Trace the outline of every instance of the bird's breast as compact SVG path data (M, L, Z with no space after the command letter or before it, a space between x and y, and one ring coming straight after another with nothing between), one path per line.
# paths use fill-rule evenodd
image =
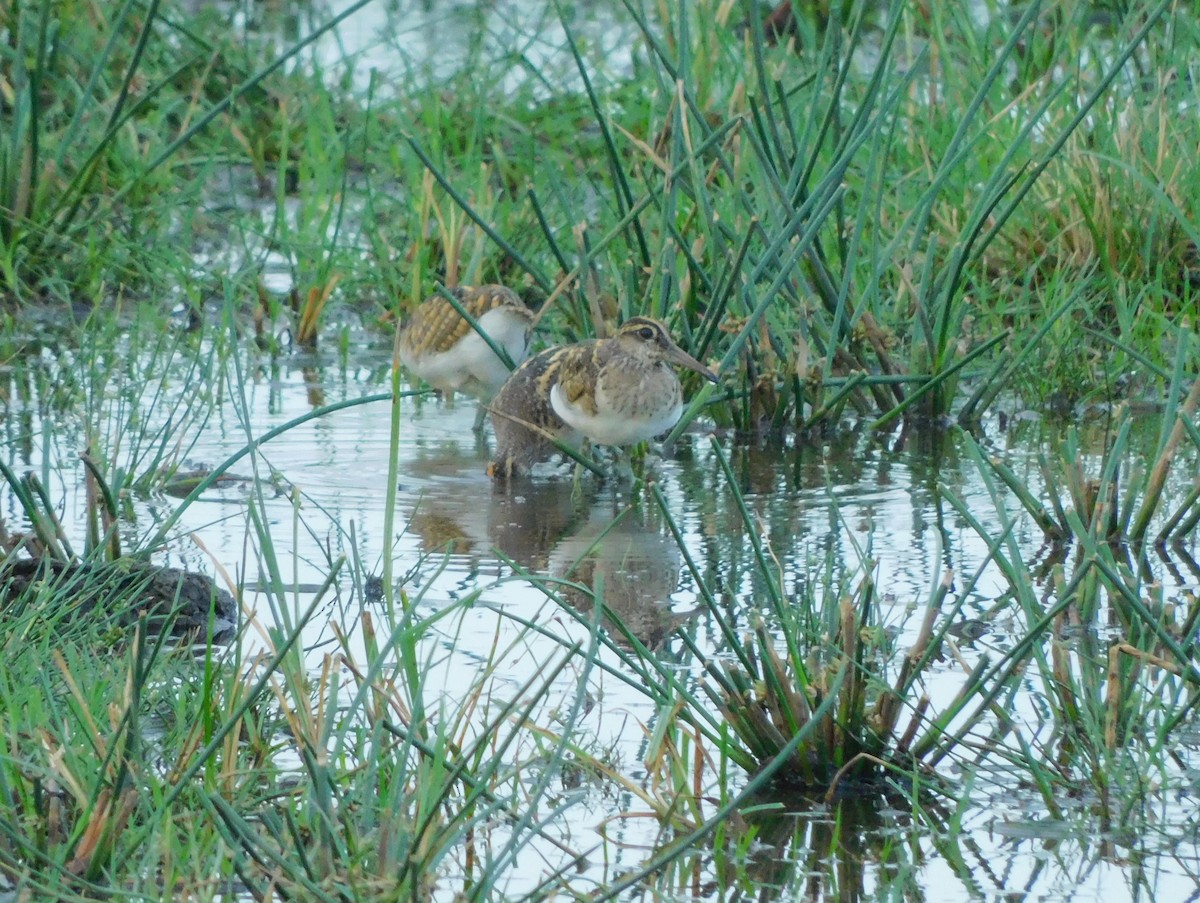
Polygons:
M562 386L555 385L550 394L551 406L562 420L598 444L625 446L649 439L671 428L677 422L682 411L680 386L673 373L665 369L639 367L635 368L608 366L600 370L590 397L572 400Z

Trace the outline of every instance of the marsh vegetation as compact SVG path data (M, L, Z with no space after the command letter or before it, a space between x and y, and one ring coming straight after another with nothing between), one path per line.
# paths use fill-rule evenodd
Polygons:
M246 4L16 0L0 16L0 395L3 404L0 509L0 894L13 899L494 899L581 896L967 899L1020 891L1048 898L1185 899L1197 884L1196 747L1200 405L1197 14L1189 3L797 3L791 12L754 3ZM685 415L658 451L636 453L632 488L588 474L493 488L469 399L440 400L395 366L395 328L423 297L486 282L510 286L535 312L537 349L607 334L629 316L653 316L719 383L684 372ZM237 635L178 600L187 642L145 606L147 563L210 575L239 601Z

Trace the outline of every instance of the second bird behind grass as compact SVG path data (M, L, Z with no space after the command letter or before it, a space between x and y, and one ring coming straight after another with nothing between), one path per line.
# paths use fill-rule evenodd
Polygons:
M475 432L482 428L486 404L510 376L509 367L450 302L446 297L435 295L422 302L401 330L399 338L399 359L408 372L448 395L458 391L474 396L482 402L475 422ZM484 285L476 287L461 286L450 291L460 305L499 348L503 349L514 365L519 365L528 354L533 315L516 293L501 285Z
M596 444L627 447L666 432L678 422L683 408L681 386L670 365L684 366L715 383L719 377L673 342L662 323L645 317L635 317L625 322L611 338L590 340L545 350L516 370L493 399L490 409L498 449L488 471L495 478L504 479L526 472L530 466L550 458L555 451L554 439L576 448L584 436Z

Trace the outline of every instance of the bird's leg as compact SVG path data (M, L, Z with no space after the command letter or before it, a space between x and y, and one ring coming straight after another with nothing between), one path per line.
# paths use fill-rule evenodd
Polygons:
M574 468L572 494L572 500L579 500L582 496L582 478L585 468L583 464L576 460ZM581 454L592 455L592 446L590 442L584 439L580 446Z
M578 501L582 496L582 476L584 469L583 465L576 461L573 471L573 476L571 497L573 501Z
M615 465L615 473L621 482L627 484L632 484L636 482L637 478L633 467L632 454L632 449L629 447L623 447L619 451Z
M476 436L482 436L484 429L484 425L488 410L488 406L481 401L478 405L472 429Z

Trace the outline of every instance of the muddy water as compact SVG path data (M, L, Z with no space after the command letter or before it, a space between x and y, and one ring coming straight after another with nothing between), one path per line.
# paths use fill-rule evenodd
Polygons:
M266 626L305 608L340 557L350 562L303 636L314 671L336 650L335 628L349 635L356 656L362 611L382 621L381 605L360 596L363 574L380 574L389 554L398 586L426 616L449 612L428 634L429 699L451 713L489 667L497 700L510 696L564 655L564 641L588 646L595 588L632 635L686 672L695 663L681 638L718 657L725 643L697 597L697 577L713 588L739 628L766 609L765 588L710 436L701 428L655 466L667 510L682 534L681 546L654 500L587 477L577 491L569 476L498 492L483 472L489 449L471 434L474 404L423 398L403 401L395 537L383 535L390 456L388 403L373 402L308 421L273 440L232 469L245 479L214 488L188 509L173 532L166 560L210 573L219 566L241 583L247 611ZM947 607L965 594L961 616L986 620L990 632L961 649L966 665L1002 655L1024 632L999 572L986 561L986 543L948 501L953 494L993 536L1003 528L997 507L958 435L866 436L852 432L832 444L750 449L716 436L748 504L755 530L778 565L785 593L804 596L845 593L831 578L870 569L883 593L880 617L900 653L913 640L930 586L949 571L956 582ZM837 864L822 859L834 836L834 814L821 805L797 804L797 814L758 813L760 840L745 868L768 896L771 885L790 898L803 883L846 898L885 896L893 882L931 900L967 900L1002 892L1026 892L1038 899L1136 900L1139 883L1153 887L1155 900L1182 899L1193 890L1198 852L1194 806L1188 802L1198 737L1181 731L1178 763L1165 763L1163 777L1179 788L1121 830L1099 835L1088 797L1062 801L1067 819L1053 822L1036 796L1000 772L965 785L961 832L921 820L880 806L841 826ZM191 465L213 466L257 436L322 406L386 391L390 349L362 346L341 359L261 361L247 354L239 371L223 363L212 387L223 403L185 429ZM579 741L598 748L637 781L657 714L644 695L575 656L552 688L549 701L568 711L583 677L588 700L576 723ZM4 455L16 471L44 471L64 501L64 524L81 532L84 501L72 431L26 383L24 391L9 391ZM607 818L608 848L572 879L579 890L600 886L641 863L659 833L654 820L623 817L638 801L596 783L577 790L562 822L578 847L592 849ZM1000 430L996 421L985 425L985 444L1028 470L1044 431L1035 421ZM282 571L283 597L268 598L248 506L260 506ZM562 852L533 844L518 857L507 893L530 891ZM1185 554L1155 562L1168 601L1200 589L1200 578ZM178 500L158 495L135 498L129 537L151 535ZM963 685L960 663L935 664L925 688L938 711ZM1015 536L1027 563L1044 561L1040 531L1019 518ZM1046 712L1032 692L1020 695L1014 715L1033 737ZM95 422L112 425L125 409L120 390L94 411ZM688 874L714 881L722 863L699 850ZM180 381L154 406L145 423L176 410ZM565 581L555 602L522 573ZM10 492L2 500L6 521L20 522ZM593 656L620 670L616 656L600 647ZM521 622L539 624L558 641L531 633ZM680 876L676 891L687 896L690 879Z

